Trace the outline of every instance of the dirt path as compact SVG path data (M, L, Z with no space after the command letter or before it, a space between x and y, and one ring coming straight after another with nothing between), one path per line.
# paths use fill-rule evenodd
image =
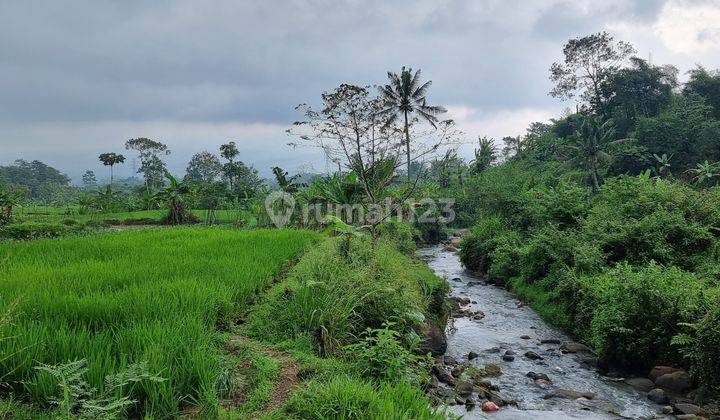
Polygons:
M297 389L300 382L299 374L299 366L295 359L289 353L266 347L246 337L236 335L231 338L228 343L228 350L232 353L237 353L238 346L244 346L263 353L264 355L280 362L280 369L274 382L272 390L268 399L264 404L263 408L252 415L252 418L260 418L283 406L290 398L293 392ZM239 407L245 402L247 397L245 389L238 389L232 401L232 406ZM252 364L250 359L246 359L242 364Z

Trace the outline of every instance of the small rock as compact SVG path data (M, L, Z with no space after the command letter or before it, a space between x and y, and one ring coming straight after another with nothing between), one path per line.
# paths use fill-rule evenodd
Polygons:
M475 281L471 281L467 283L468 288L469 287L472 287L477 286L482 284L481 282ZM474 303L476 303L475 301Z
M680 369L668 366L654 366L648 375L648 378L654 382L661 376L670 373L676 372L682 369Z
M692 387L692 380L690 376L687 372L683 371L678 371L670 373L661 376L656 379L655 384L660 387L674 391L681 392L688 390Z
M454 399L454 403L457 405L463 405L465 402L465 400L459 397L457 397Z
M656 404L663 405L668 404L670 401L663 390L658 388L655 388L648 393L647 398L651 401L655 402Z
M553 366L553 371L554 371L559 374L563 374L565 373L563 369L561 367L557 366L555 366L554 368Z
M475 300L471 301L471 304L477 304L477 301L473 301Z
M485 412L490 412L499 411L500 407L495 403L491 401L489 401L482 404L482 410Z
M451 279L451 281L456 282L461 282L462 280L462 279L458 277L455 277Z
M544 379L536 379L534 382L535 385L542 389L546 389L549 388L550 384L550 382Z
M453 366L458 364L458 362L454 357L449 355L445 355L444 357L443 355L443 363L447 365L453 365Z
M451 374L452 376L456 378L459 378L465 370L465 366L461 365L457 365L452 369Z
M443 247L443 251L450 252L456 252L458 251L456 247L452 245L448 244L450 245L446 245Z
M676 419L685 420L699 420L704 418L693 414L679 414L675 416Z
M515 360L515 352L511 350L508 350L503 354L502 359L507 362L511 362Z
M469 359L467 360L472 360L480 356L476 353L472 351L470 353L469 351L467 358Z
M455 378L443 367L434 366L432 370L435 375L439 381L450 385L454 385L457 382Z
M569 399L573 400L581 398L591 399L595 398L596 394L592 392L581 392L565 389L557 389L543 396L544 399L558 398L562 398Z
M672 406L664 406L662 409L662 413L668 415L673 413L674 411Z
M561 340L557 339L543 339L542 341L541 339L541 344L552 344L559 345L561 344Z
M423 355L430 353L434 356L443 355L447 349L447 339L444 332L435 321L430 318L426 318L422 325L420 326L419 331L416 331L422 339L417 351Z
M495 353L498 353L502 350L498 347L491 347L493 348L489 348L482 351L485 353L489 353L491 354Z
M473 398L467 398L464 403L466 407L467 410L470 411L474 408L476 404Z
M644 392L648 392L655 388L654 382L647 378L643 378L637 377L639 378L630 378L625 380L625 383L638 390Z
M516 355L516 352L514 350L510 349L508 350L506 350L504 354L509 355Z
M698 406L693 404L685 403L676 403L673 408L681 414L690 414L700 416L706 415L705 410Z
M543 359L541 356L536 353L532 351L528 351L523 355L527 358L531 360L539 360Z
M473 383L472 383L468 381L461 381L457 383L456 388L457 394L463 397L471 396L470 395L472 394L474 387Z
M520 338L526 340L527 340L532 338L528 335L523 335L521 336L520 337Z
M542 373L536 373L531 371L526 374L526 377L530 378L536 381L539 380L543 380L549 382L550 382L550 379L546 374Z
M479 375L483 377L497 377L501 375L502 371L501 367L496 364L486 364L479 372Z
M470 299L465 297L453 296L451 299L461 305L466 305L470 303Z
M567 342L560 345L560 350L564 353L575 353L592 352L590 348L580 343L574 342Z
M698 405L702 405L706 404L710 402L711 397L710 393L707 388L703 387L699 387L698 389L692 391L687 394L687 398L693 401L694 404Z

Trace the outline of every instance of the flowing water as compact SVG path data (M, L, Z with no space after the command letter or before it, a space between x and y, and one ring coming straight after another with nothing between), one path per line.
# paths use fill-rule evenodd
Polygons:
M608 378L600 374L587 362L588 354L562 354L558 344L542 344L541 340L553 339L563 343L573 341L566 334L544 322L531 308L522 305L513 294L500 287L487 283L464 268L456 253L443 250L443 246L432 246L418 252L436 274L448 280L452 289L451 296L470 299L471 303L462 308L484 311L485 315L483 319L455 318L448 323L447 332L448 345L446 354L462 361L481 367L489 363L498 364L502 369L502 376L487 379L499 387L499 394L515 401L517 406L504 406L499 412L483 413L479 406L469 413L463 405L450 406L448 410L467 418L527 419L566 419L655 418L661 407L651 402L621 380ZM597 394L593 399L582 398L575 400L556 398L542 398L555 389L566 389ZM529 371L546 374L552 380L547 389L542 389L526 376ZM507 349L516 352L513 362L503 361L502 356ZM542 360L530 360L522 355L530 350L541 356ZM467 357L471 350L480 356L468 362Z

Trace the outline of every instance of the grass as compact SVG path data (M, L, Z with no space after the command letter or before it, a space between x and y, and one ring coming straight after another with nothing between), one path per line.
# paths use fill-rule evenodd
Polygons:
M15 216L16 222L66 223L71 222L77 223L100 222L123 224L124 223L137 223L141 222L149 224L160 223L167 214L167 210L144 210L128 212L110 213L101 213L79 214L77 209L73 207L62 208L34 206L33 207L19 208ZM240 216L239 210L216 210L215 213L216 222L220 224L230 224L236 222ZM207 210L193 210L193 212L201 221L205 219Z
M139 412L158 417L174 416L190 405L212 410L218 403L218 380L223 374L220 330L225 329L288 264L308 246L318 240L319 235L308 231L278 230L241 231L219 228L194 228L154 229L30 242L0 244L0 307L19 298L18 312L13 324L4 326L2 336L14 338L0 342L0 377L12 387L14 395L45 404L58 393L56 380L34 369L39 363L56 364L85 358L90 369L85 378L93 386L101 388L105 377L134 362L147 361L152 372L168 379L163 382L144 383L134 389L132 397L140 401Z

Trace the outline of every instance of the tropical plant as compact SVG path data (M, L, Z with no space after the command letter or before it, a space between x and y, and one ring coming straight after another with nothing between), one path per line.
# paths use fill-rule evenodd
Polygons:
M103 153L99 155L99 159L103 164L105 166L110 166L110 184L114 183L113 182L113 167L117 164L121 164L125 161L125 157L121 154L114 153L111 152L107 153Z
M674 155L668 155L664 153L660 156L654 153L653 152L653 157L656 163L656 167L653 169L657 176L661 177L670 173L671 166L670 161Z
M301 176L298 174L291 176L289 176L288 172L279 167L273 167L272 170L279 187L283 192L287 193L292 194L296 193L299 189L306 186L305 184L296 182Z
M720 177L720 162L711 163L706 160L702 163L698 163L695 168L691 168L686 172L693 174L693 180L699 185L707 184L711 184L714 179Z
M180 181L166 170L165 176L169 183L154 195L160 202L165 203L168 209L168 213L165 219L165 222L172 225L180 225L195 220L195 217L188 210L187 204L191 200L192 188L186 183Z
M473 163L475 168L475 173L481 173L496 161L497 157L497 150L494 144L493 138L483 137L478 138L479 148L475 149L474 152L475 159L470 163Z
M407 176L409 182L411 175L410 127L412 115L416 115L429 123L434 127L439 122L438 115L445 113L446 109L440 106L432 106L427 104L427 91L433 82L429 81L421 84L421 70L417 70L414 75L411 68L402 67L400 74L388 72L390 83L379 88L384 107L381 112L391 117L388 123L392 123L402 116L403 120L404 142L406 148Z
M4 226L11 223L13 218L13 209L20 204L24 196L23 192L19 187L0 183L0 227Z
M585 168L589 173L593 191L598 191L600 186L600 170L608 166L613 158L609 152L609 146L629 141L626 139L612 140L616 132L611 119L603 122L598 117L585 117L582 122L580 128L569 138L570 142L565 145L570 155L570 161L577 165Z

